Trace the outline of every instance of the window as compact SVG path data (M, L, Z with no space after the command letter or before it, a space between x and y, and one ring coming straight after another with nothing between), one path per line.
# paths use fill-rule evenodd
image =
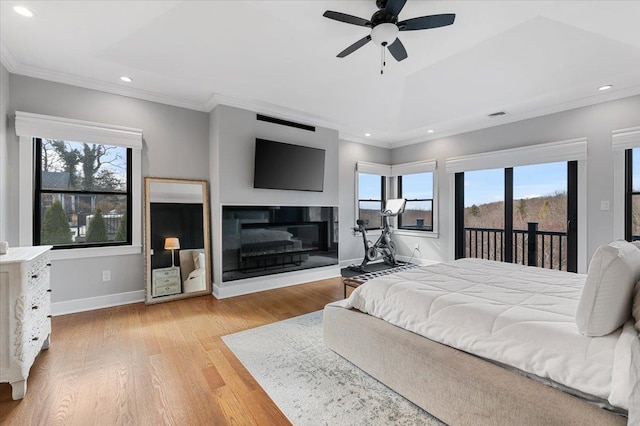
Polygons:
M640 240L640 148L625 149L625 239L628 241L635 241Z
M460 199L457 208L464 219L463 226L458 229L458 256L486 259L532 265L547 268L576 272L577 268L577 199L576 195L577 162L555 162L498 169L480 170L461 173L461 182L456 188Z
M33 245L52 245L56 248L67 248L131 244L131 221L128 207L131 203L131 148L118 146L36 138L35 143L36 172L35 181L34 226Z
M398 216L398 229L425 231L433 231L433 172L424 172L399 176L397 177L398 186L398 197L407 199L404 213Z
M51 244L57 249L50 255L53 260L137 254L141 253L142 195L142 130L133 128L16 111L15 116L15 130L19 140L19 213L17 225L20 245Z
M382 218L380 214L383 208L385 200L385 177L373 174L357 172L358 186L358 219L364 220L368 220L368 224L365 229L378 229L382 228Z

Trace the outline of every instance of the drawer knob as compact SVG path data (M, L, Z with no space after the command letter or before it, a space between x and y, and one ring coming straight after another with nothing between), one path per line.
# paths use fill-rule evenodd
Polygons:
M48 267L50 267L52 264L50 262L45 265Z
M39 307L38 305L34 305L33 307L32 305L32 310L36 310L40 308Z
M35 274L30 277L33 279L37 279L38 278L38 274Z
M52 289L47 289L46 291L49 293L53 292L52 291Z
M35 341L39 340L39 338L37 337L33 337L32 340Z
M52 315L47 315L47 318L52 318Z

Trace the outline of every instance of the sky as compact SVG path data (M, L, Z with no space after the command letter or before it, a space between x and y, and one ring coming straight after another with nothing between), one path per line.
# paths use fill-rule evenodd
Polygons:
M514 199L534 198L567 191L567 162L561 162L514 167ZM465 207L499 201L504 201L504 168L478 171L465 172Z

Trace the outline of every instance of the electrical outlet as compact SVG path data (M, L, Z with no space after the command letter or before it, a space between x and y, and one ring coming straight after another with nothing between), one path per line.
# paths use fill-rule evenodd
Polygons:
M610 208L609 201L601 201L600 211L609 211Z
M105 282L111 281L111 271L109 270L104 270L106 271L102 271L102 281Z

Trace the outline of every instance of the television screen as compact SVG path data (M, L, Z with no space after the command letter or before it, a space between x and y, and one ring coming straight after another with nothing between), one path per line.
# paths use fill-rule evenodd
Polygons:
M256 139L255 153L254 188L312 191L323 192L325 150L278 142L261 139Z

